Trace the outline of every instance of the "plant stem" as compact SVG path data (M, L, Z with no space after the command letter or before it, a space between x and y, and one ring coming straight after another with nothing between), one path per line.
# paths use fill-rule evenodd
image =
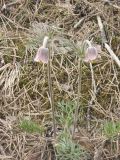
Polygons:
M53 92L52 85L51 72L51 55L49 50L49 56L48 69L48 81L49 89L50 103L52 110L53 126L54 136L55 139L56 137L56 130L55 117L55 110L54 105Z
M89 47L92 47L92 45L90 41L89 40L85 40L85 43L87 43Z
M89 132L91 129L91 108L94 101L94 97L92 97L88 104L87 113L87 126ZM96 87L94 75L92 64L90 61L90 66L92 81L92 89L94 93L95 96L97 92L96 90Z
M95 82L94 73L91 61L90 63L90 67L92 80L92 89L94 92L95 95L96 93L96 86Z
M73 126L74 124L73 128L73 132L72 135L74 139L74 135L77 124L78 118L78 114L80 105L81 91L81 85L82 71L82 61L80 57L79 56L78 63L78 88L77 101L77 105L75 109L74 119L74 123Z
M46 36L45 35L43 42L43 47L46 48L47 44L49 38Z

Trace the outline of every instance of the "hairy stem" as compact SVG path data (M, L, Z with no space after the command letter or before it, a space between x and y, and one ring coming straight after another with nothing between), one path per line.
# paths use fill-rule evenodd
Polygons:
M72 135L74 138L75 129L77 125L78 118L78 114L80 105L81 91L81 85L82 71L82 61L80 57L78 60L78 88L77 101L77 105L75 109L74 120L74 125L73 123L74 127L73 125L73 131Z
M55 116L55 110L54 105L53 92L52 85L51 72L51 55L49 51L49 56L48 69L48 80L49 90L50 102L52 110L53 126L54 136L55 139L56 135L56 129Z
M92 45L90 41L89 40L85 40L85 43L88 44L89 47L92 47Z
M43 42L43 47L46 48L48 40L48 38L49 37L45 36Z
M89 132L91 129L91 108L94 101L94 97L92 97L92 98L88 104L87 113L87 126ZM96 92L96 87L94 75L92 64L90 61L90 66L92 81L92 89L95 95L96 95L97 91Z
M90 63L90 67L92 80L92 89L96 95L96 86L95 82L94 73L91 61Z

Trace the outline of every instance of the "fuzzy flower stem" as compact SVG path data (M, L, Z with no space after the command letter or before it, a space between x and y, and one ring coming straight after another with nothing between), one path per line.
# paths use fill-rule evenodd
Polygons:
M92 99L90 101L88 105L87 112L87 123L88 131L92 130L91 129L91 108L94 101L94 100L93 96ZM92 89L94 93L95 96L96 94L97 90L96 92L96 86L95 82L94 73L91 61L90 63L90 67L92 80Z
M73 128L73 132L72 135L74 139L74 137L75 129L77 125L78 118L78 114L80 105L81 91L81 85L82 71L82 61L80 57L79 56L78 63L78 88L77 101L77 105L75 109L74 119L74 123L73 126L74 124Z
M49 89L50 103L52 110L53 126L54 138L56 138L56 129L55 116L55 110L54 105L53 92L52 84L51 73L51 55L49 51L49 55L48 68L48 81ZM49 40L47 38L43 40L46 40L44 41L46 45L46 41Z
M92 87L95 94L96 94L96 86L95 82L94 73L91 61L90 63L90 67L92 80Z
M43 47L46 48L48 40L48 38L49 37L45 36L43 42Z
M88 44L89 47L92 47L92 45L90 41L89 40L85 40L85 43Z
M92 100L89 102L87 110L87 123L88 131L92 130L91 129L91 108L93 101L93 97ZM95 82L94 73L92 65L93 64L89 61L91 73L92 81L92 89L94 93L95 95L96 93L96 86ZM88 40L86 40L85 43L88 44L89 47L92 47L92 45L90 41Z

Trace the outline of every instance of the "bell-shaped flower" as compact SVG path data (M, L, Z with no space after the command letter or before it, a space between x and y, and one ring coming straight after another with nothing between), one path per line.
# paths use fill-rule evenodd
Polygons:
M84 61L87 62L95 60L98 56L98 53L96 48L94 47L89 47L86 49Z
M85 56L83 60L86 62L88 62L98 59L96 58L100 58L99 52L100 54L101 51L101 46L99 45L91 45L90 41L85 41L87 42L89 46L86 48L85 52Z
M44 48L43 46L39 48L36 55L34 59L35 62L40 62L40 61L44 63L48 63L49 59L49 49L48 48Z
M43 44L38 50L34 59L35 62L40 62L41 61L43 63L48 63L49 59L49 49L47 48L46 47L48 39L47 35L45 38L44 36Z

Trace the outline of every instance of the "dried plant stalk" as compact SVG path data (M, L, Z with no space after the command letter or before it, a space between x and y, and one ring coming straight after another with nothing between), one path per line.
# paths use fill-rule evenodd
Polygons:
M97 19L100 30L102 39L103 42L105 47L114 61L116 62L119 67L120 67L120 60L119 59L115 54L111 48L106 42L107 42L105 33L104 29L101 18L100 16L97 16Z

